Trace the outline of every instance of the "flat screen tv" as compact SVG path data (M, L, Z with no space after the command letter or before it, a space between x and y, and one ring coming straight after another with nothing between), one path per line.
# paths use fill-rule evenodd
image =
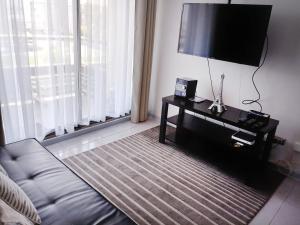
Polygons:
M178 52L193 55L216 59L243 64L255 66L259 66L261 56L263 49L272 8L272 5L256 5L234 4L213 4L191 3L185 3L183 6L179 39Z

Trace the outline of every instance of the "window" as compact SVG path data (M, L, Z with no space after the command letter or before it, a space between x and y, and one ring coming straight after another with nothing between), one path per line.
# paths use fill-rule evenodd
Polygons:
M29 137L35 137L42 140L49 132L54 132L58 135L74 131L74 127L80 124L86 125L93 121L104 121L107 116L118 117L129 113L131 105L131 91L133 67L134 17L135 0L22 0L5 0L0 2L0 37L1 55L0 81L2 85L0 96L5 132L10 142Z

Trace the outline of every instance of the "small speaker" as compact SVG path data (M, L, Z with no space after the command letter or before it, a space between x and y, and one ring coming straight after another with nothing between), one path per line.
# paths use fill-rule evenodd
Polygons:
M196 89L197 85L197 80L192 79L188 78L178 78L176 79L175 92L175 96L186 98L191 98L195 96Z

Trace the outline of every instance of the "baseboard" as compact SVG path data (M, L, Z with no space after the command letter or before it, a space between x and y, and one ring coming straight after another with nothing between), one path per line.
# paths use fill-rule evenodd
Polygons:
M45 146L57 143L63 141L85 134L98 130L114 125L115 125L122 122L129 121L131 117L132 116L128 115L108 122L102 123L101 124L79 130L72 133L70 133L60 136L45 140L40 143L44 146Z

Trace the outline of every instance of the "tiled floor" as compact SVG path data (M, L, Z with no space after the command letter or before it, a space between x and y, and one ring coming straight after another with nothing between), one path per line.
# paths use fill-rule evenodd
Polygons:
M156 126L160 123L158 119L150 118L146 123L135 124L128 121L106 128L64 141L59 143L47 146L48 149L61 159L89 150L96 147L143 131ZM286 178L264 207L251 222L250 225L300 225L300 181L297 181L291 178Z
M295 180L291 178L286 178L273 195L263 208L252 221L249 225L300 225L300 182Z
M114 141L123 138L143 131L159 125L159 120L154 118L149 118L147 122L136 124L129 121L125 122L89 133L73 138L51 145L47 146L48 149L59 158L63 159L68 157L94 148Z

